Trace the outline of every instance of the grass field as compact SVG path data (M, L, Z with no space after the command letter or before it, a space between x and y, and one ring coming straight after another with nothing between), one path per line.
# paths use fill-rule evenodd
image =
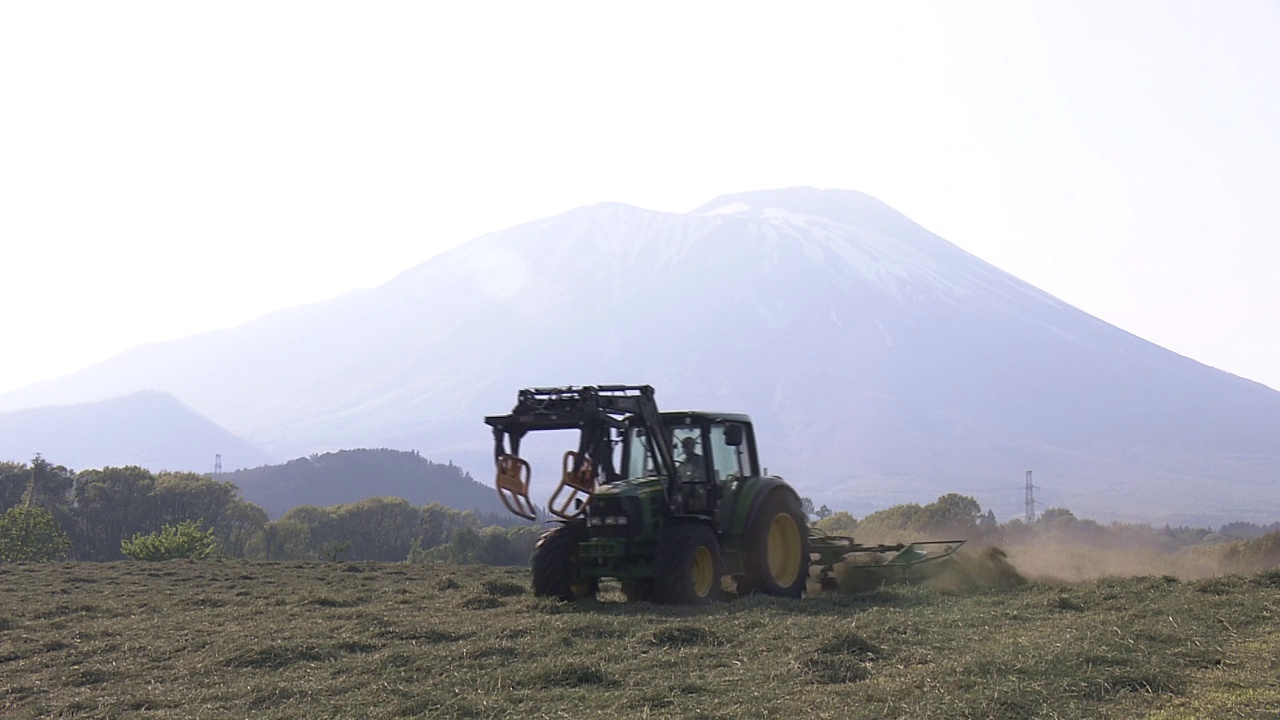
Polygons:
M169 561L164 563L0 565L0 716L9 718L84 717L193 718L607 717L612 718L1280 718L1280 571L1182 582L1170 577L1106 579L1076 584L1033 583L1003 590L883 589L857 595L819 594L794 602L755 596L699 609L623 603L617 588L606 585L599 602L564 604L531 597L526 570L442 565Z

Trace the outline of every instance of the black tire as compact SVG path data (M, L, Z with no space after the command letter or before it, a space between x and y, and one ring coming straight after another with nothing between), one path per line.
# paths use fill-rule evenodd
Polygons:
M621 584L622 591L629 602L638 602L651 600L653 596L654 583L652 579L645 578L623 581Z
M716 534L709 526L691 523L668 526L660 535L656 551L653 599L658 603L699 605L718 600L721 595L721 579L724 574L724 566Z
M588 537L585 525L582 521L563 524L544 533L537 542L531 560L534 592L535 596L556 598L566 601L595 597L599 583L596 579L578 580L575 575L578 562L578 545Z
M804 592L808 578L810 564L807 522L799 501L792 493L775 490L763 499L748 526L743 542L745 575L739 580L739 595L755 592L782 597L800 598Z

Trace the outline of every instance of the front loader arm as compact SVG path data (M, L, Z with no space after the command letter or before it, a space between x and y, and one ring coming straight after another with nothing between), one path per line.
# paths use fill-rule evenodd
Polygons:
M613 465L611 431L624 429L637 416L645 427L662 475L669 479L664 489L668 503L675 492L676 472L669 439L660 419L652 386L602 385L596 386L523 389L519 392L517 403L510 414L486 417L485 422L493 428L497 491L507 508L516 515L530 519L536 515L528 495L531 472L527 463L518 456L521 440L530 431L576 429L581 430L577 450L565 453L560 485L556 488L549 506L552 513L567 519L578 515L602 474L607 483L620 477Z

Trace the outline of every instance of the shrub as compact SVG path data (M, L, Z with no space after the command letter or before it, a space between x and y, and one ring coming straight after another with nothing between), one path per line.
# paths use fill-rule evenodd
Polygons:
M166 524L160 531L145 535L138 533L130 540L121 540L121 553L134 560L155 561L175 559L206 559L217 550L217 543L212 529L202 531L199 527L199 521L184 521L175 526Z
M70 547L70 540L49 511L40 507L14 506L0 516L0 562L49 562L65 557Z

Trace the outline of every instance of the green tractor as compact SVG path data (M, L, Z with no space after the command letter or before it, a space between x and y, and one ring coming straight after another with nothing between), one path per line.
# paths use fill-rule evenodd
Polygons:
M798 599L804 592L810 576L811 553L819 561L824 584L835 564L856 553L884 552L885 545L867 549L846 538L810 533L798 494L783 480L761 471L751 419L746 415L702 412L659 412L651 386L604 385L523 389L511 414L485 417L495 437L496 487L508 510L532 521L539 513L529 497L531 465L519 456L521 441L530 430L579 430L578 447L563 454L561 478L546 507L559 523L539 539L532 560L534 594L570 600L593 597L602 578L618 579L628 599L694 605L715 600L725 594L725 578L732 578L734 594L762 593ZM955 540L940 552L927 552L916 546L896 546L897 556L873 564L889 581L917 565L948 556L959 546Z

